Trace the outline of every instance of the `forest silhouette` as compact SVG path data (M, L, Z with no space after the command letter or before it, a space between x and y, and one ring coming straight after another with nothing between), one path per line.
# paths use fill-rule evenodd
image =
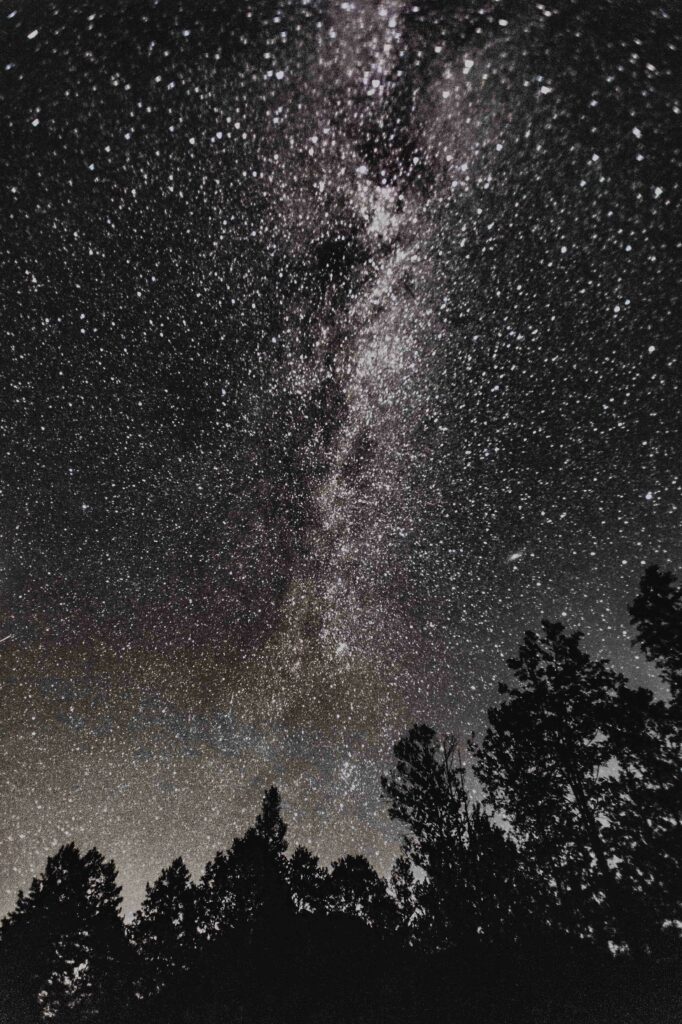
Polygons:
M3 922L0 938L0 1020L9 1024L35 1024L39 1021L151 1024L246 1024L418 1022L670 1022L682 1019L680 984L682 956L682 589L671 574L653 566L647 569L630 609L635 642L659 670L665 698L633 686L605 660L593 660L582 648L582 634L544 620L541 633L526 632L481 739L463 744L422 724L414 725L394 746L394 764L380 780L389 815L402 826L402 849L387 880L361 855L346 855L327 868L304 846L289 851L277 788L268 788L253 826L213 857L196 883L179 857L147 889L143 903L129 924L124 923L115 865L94 848L83 854L72 843L59 849Z

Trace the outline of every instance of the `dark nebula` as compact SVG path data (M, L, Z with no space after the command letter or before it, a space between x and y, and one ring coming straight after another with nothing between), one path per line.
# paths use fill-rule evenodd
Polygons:
M72 837L114 856L131 906L147 880L179 853L196 869L253 816L263 785L281 784L293 841L311 842L324 858L357 849L385 868L394 842L377 784L393 739L415 718L464 734L479 725L519 637L546 615L586 629L590 647L641 680L648 671L630 652L627 613L643 564L682 564L680 328L682 132L682 7L629 0L558 0L554 3L272 0L18 0L0 5L0 362L0 568L2 695L0 887L6 907L58 844Z

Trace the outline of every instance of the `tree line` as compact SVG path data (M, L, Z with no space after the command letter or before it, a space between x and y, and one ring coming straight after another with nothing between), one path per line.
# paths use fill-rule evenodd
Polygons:
M347 855L327 867L303 845L289 851L277 788L268 789L254 824L211 860L197 882L178 857L147 887L143 903L129 924L123 923L116 869L96 848L82 854L72 842L58 850L2 923L0 934L0 1020L13 1024L130 1021L139 1024L268 1024L272 1022L419 1022L428 1020L538 1022L679 1021L682 1008L682 589L672 575L653 566L646 570L630 609L635 642L660 671L665 697L631 685L606 659L593 660L583 648L582 634L544 620L541 632L526 632L481 739L463 744L420 723L395 743L393 767L380 779L389 815L402 826L402 849L387 880L361 855Z

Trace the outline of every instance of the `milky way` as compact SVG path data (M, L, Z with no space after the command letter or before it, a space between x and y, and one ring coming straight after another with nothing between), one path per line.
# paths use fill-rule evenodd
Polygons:
M179 853L197 870L251 818L264 785L280 783L293 837L329 857L365 851L385 870L395 846L377 786L393 740L415 718L464 735L480 726L514 644L545 615L585 628L592 651L612 658L640 682L654 679L630 651L627 604L648 561L680 567L682 400L679 367L682 132L679 5L599 0L554 3L454 2L121 0L0 5L0 207L1 212L0 559L2 728L0 886L6 906L56 845L72 837L115 856L131 907L146 880Z

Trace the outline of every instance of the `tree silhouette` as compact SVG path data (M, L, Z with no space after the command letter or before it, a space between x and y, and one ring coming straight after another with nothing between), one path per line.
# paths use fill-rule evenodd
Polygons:
M409 941L416 924L418 912L418 902L415 876L409 856L402 854L395 860L391 871L390 887L397 913L397 930L404 940Z
M264 919L273 919L287 914L292 908L287 880L286 843L286 826L281 818L280 797L276 787L271 787L264 795L261 810L254 825L243 836L235 839L229 851L218 851L213 861L208 864L200 883L198 893L200 930L208 939L214 938L232 929L246 927Z
M441 741L431 727L422 724L413 726L406 736L402 737L394 747L396 766L390 774L382 776L382 789L389 802L389 816L407 825L409 830L404 841L406 850L418 866L428 871L436 858L464 843L466 835L468 807L461 769L456 762L457 745L449 736Z
M451 737L438 737L433 729L425 725L416 725L395 746L396 766L390 774L382 778L383 791L389 802L389 815L408 827L402 841L405 852L425 877L412 888L416 931L421 940L436 947L459 943L488 941L520 929L524 899L529 893L523 889L523 874L516 848L478 803L470 799L465 782L466 773L457 742ZM400 871L405 878L405 865Z
M311 853L306 847L298 846L289 860L287 876L294 906L297 912L321 913L327 909L328 904L330 884L328 871L319 865L319 858Z
M652 565L647 568L640 582L639 592L629 609L636 634L634 641L657 666L670 691L670 701L654 701L649 691L640 690L631 696L623 731L629 741L622 760L624 767L620 784L626 797L625 812L621 817L621 833L627 837L629 857L622 850L624 869L632 875L646 893L649 913L659 926L669 929L682 919L682 736L682 591L672 574Z
M143 903L135 915L130 930L131 941L140 961L140 981L142 991L147 994L159 992L167 978L174 977L178 971L187 971L192 964L197 948L197 895L188 870L182 858L177 858L161 874L153 885L147 885Z
M672 573L660 570L655 564L647 568L640 582L640 591L630 607L631 620L636 628L636 641L649 659L655 662L669 686L674 703L682 699L682 588L677 586L675 578Z
M117 1019L116 1015L123 1012L128 1001L129 960L123 925L119 912L121 898L113 861L106 862L95 848L82 855L71 842L48 859L44 872L33 882L27 894L20 893L16 908L3 922L0 958L2 1004L7 1021L32 1021L44 1016L66 1019L77 1014L91 1013L102 1019Z
M286 840L287 826L282 819L281 810L281 800L279 792L276 786L271 786L265 793L262 801L261 810L256 819L254 830L255 835L263 839L266 843L272 855L280 862L286 852L288 844Z
M393 930L398 924L396 909L390 897L385 879L381 878L366 858L361 855L348 855L333 863L330 875L329 909L333 912L352 916L377 929Z
M604 660L594 661L581 649L581 632L566 633L562 624L543 621L543 637L527 631L517 659L508 661L519 685L499 687L505 702L489 711L489 726L476 756L476 769L494 807L505 814L522 840L526 854L555 891L564 925L580 935L606 941L634 940L625 923L633 918L633 888L614 858L614 840L622 815L622 803L627 792L622 783L622 768L634 764L634 734L642 726L633 714L633 692L627 688L625 679Z
M679 722L664 701L655 701L650 690L622 687L617 709L618 719L612 733L614 767L606 781L608 816L605 827L605 837L616 863L625 892L632 896L621 905L621 913L629 916L624 925L629 941L643 948L660 945L661 932L682 918L682 796Z

